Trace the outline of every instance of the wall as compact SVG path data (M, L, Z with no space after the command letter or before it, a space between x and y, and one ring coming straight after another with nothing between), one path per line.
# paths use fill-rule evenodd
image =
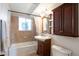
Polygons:
M8 9L10 9L9 6L7 3L0 3L0 19L1 19L6 22L5 23L3 23L2 28L3 31L2 31L2 35L4 36L2 38L3 38L3 42L4 42L4 50L5 50L5 55L8 55L8 49L10 44L10 40L9 40L10 38L9 39L10 29L9 26L10 26L10 13L8 12ZM5 24L6 23L6 24ZM6 26L5 25L6 25ZM5 27L6 27L6 28Z
M32 31L19 31L18 26L18 16L16 16L12 15L11 18L11 28L10 26L11 30L10 34L11 32L10 40L11 38L11 43L18 43L22 42L31 41L33 40L36 33L36 29L35 31L36 27L35 29L35 24L32 18Z
M53 40L55 44L62 46L65 48L66 48L72 51L72 55L75 56L79 56L79 46L78 48L79 42L79 37L75 38L73 37L69 37L63 36L53 35L52 38L53 36Z
M79 46L78 48L79 44L79 37L72 37L62 36L56 35L52 35L54 43L58 45L62 46L72 51L72 55L75 56L79 56ZM79 29L78 28L78 30L79 30Z

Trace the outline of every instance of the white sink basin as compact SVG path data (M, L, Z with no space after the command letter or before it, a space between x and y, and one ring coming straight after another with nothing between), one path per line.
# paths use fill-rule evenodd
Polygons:
M48 39L51 39L51 37L47 36L35 36L34 38L38 40L44 41Z

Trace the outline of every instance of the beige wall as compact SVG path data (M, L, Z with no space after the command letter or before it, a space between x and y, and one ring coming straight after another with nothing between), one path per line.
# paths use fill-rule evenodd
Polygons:
M36 33L35 30L36 32L35 28L35 24L32 18L32 31L19 31L18 28L18 16L11 16L11 28L10 26L11 30L11 43L17 43L29 41L33 40Z

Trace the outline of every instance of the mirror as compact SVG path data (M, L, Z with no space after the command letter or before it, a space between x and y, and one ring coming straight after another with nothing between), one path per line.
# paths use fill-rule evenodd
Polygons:
M45 33L49 33L48 21L48 19L47 18L43 18L42 21L42 32Z

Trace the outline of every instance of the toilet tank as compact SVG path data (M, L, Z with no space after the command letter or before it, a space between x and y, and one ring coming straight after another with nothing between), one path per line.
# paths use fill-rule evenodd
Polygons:
M71 56L72 52L71 50L67 49L57 45L53 45L51 51L52 49L51 53L52 51L51 55L56 56Z

